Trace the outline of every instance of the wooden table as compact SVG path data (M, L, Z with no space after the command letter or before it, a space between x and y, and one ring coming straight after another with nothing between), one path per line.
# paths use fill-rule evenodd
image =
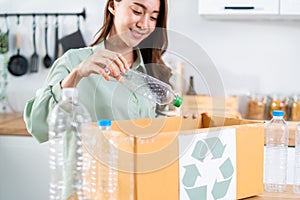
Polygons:
M22 113L11 113L7 114L0 114L0 135L5 135L24 136L30 136L30 135L27 131L25 123L23 119L23 117Z
M282 193L271 193L265 192L262 194L261 195L249 198L246 199L248 200L297 200L295 199L300 200L300 194L297 194L293 193L292 185L288 185L286 191Z

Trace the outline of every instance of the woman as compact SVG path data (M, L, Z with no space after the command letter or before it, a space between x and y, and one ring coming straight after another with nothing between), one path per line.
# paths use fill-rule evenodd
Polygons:
M89 47L70 50L61 57L55 61L42 88L38 90L35 97L27 102L24 113L24 118L28 130L40 143L48 140L47 118L52 109L61 99L60 95L62 88L77 87L79 91L80 101L89 111L94 121L105 118L116 120L156 117L155 109L156 105L152 102L125 88L118 80L123 73L130 68L138 70L153 76L167 83L171 75L171 70L165 66L161 57L167 48L167 35L166 31L167 11L167 0L108 0L105 9L104 22L94 43ZM110 70L108 74L106 70Z

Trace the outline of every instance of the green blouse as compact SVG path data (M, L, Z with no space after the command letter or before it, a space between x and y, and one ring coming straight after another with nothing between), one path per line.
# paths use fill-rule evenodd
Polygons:
M110 77L110 81L106 81L101 75L93 74L81 80L77 86L79 93L79 101L86 107L90 114L93 121L101 119L122 120L142 118L152 118L157 117L155 112L156 104L153 102L131 91L112 77ZM48 132L47 117L54 107L61 99L61 91L60 82L80 63L91 55L97 48L105 48L104 41L96 46L70 50L54 62L43 86L36 92L36 96L27 102L24 111L24 120L26 124L28 132L34 136L39 142L44 142L48 140ZM147 73L140 51L137 49L137 58L131 68Z

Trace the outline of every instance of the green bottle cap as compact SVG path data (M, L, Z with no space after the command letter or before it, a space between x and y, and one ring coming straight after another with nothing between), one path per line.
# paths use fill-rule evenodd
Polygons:
M173 103L174 106L176 107L180 107L182 103L183 99L182 97L178 96L176 96L176 98Z

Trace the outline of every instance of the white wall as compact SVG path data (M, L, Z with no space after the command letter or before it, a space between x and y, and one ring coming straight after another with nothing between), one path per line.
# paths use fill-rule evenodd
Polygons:
M300 50L300 20L268 20L264 19L250 20L214 20L206 19L197 14L198 0L183 1L179 0L170 0L169 29L180 34L201 47L205 51L201 52L198 48L189 50L195 57L199 51L199 57L193 62L193 66L186 64L185 78L192 74L197 78L195 86L198 93L212 93L214 80L206 80L213 78L202 72L203 66L203 60L210 58L214 66L206 66L210 68L216 68L224 85L226 94L244 94L250 92L255 92L268 94L281 93L285 95L300 92L298 86L300 82L298 75L300 71L299 64L300 58L299 54ZM80 12L84 6L88 15L86 21L80 24L87 43L91 43L93 35L101 26L103 10L105 1L63 0L65 1L51 0L38 1L34 0L23 1L17 0L0 0L0 12L44 12ZM26 100L33 96L37 88L41 87L43 81L49 70L40 65L40 71L36 74L29 74L19 77L8 76L8 99L15 110L22 111ZM30 58L33 52L32 43L31 18L25 18L21 20L23 37L22 48L23 54ZM76 17L64 17L60 19L61 24L60 37L76 31ZM44 19L40 18L38 31L41 36L38 45L40 58L44 57L43 25ZM185 41L179 41L170 37L170 45L183 45ZM9 23L13 24L11 34L15 33L17 28L15 24L16 19L10 18ZM12 45L10 54L15 54L15 49ZM49 31L53 33L54 21L52 19L52 26ZM53 45L49 43L50 53L53 52ZM181 56L177 55L174 60L169 62L175 62ZM53 35L49 37L49 42L53 41ZM4 20L0 18L0 24L3 24ZM16 94L21 97L16 98Z
M44 200L49 198L49 186L50 174L48 164L48 143L38 144L36 140L32 137L0 136L0 158L1 162L0 167L0 200L16 200L20 199L29 200Z
M266 20L208 20L203 18L197 14L197 4L198 0L193 0L188 3L176 0L171 2L171 15L169 23L169 27L185 34L194 39L208 54L215 64L223 79L226 90L230 93L239 92L245 92L278 93L288 94L296 92L300 92L297 86L300 82L297 77L300 71L299 64L300 59L298 55L300 51L300 21Z

